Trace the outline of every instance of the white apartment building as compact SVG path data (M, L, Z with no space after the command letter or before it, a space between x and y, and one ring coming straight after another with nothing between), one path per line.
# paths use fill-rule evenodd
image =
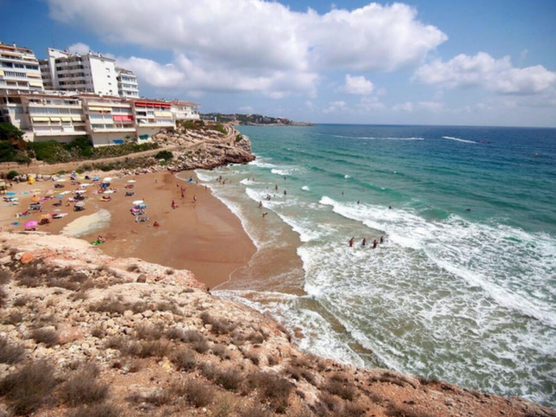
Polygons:
M137 79L136 75L131 71L125 69L121 67L116 67L118 87L118 95L122 97L133 98L139 98L139 91Z
M48 80L48 86L54 90L86 92L90 93L108 95L118 95L118 84L116 68L114 59L98 54L89 53L85 55L73 54L48 47L47 52L48 57L40 61L41 65L41 71L45 80Z
M199 120L200 116L197 103L190 102L177 100L170 101L171 106L171 110L173 114L174 120L178 121L187 120Z
M24 132L24 140L37 142L42 141L55 140L66 143L71 141L79 136L87 135L86 124L83 116L81 100L77 97L62 94L28 93L26 94L11 94L0 97L0 121L9 122Z
M12 91L43 91L43 83L39 67L39 63L32 50L14 45L7 45L0 42L0 93Z
M175 128L177 120L199 120L199 115L196 103L185 102L143 99L128 99L123 97L71 92L56 91L56 92L12 93L0 94L0 122L11 123L24 132L24 140L29 141L39 141L54 140L64 143L70 142L78 136L87 136L94 146L108 146L130 141L141 143L149 142L153 135L165 129Z

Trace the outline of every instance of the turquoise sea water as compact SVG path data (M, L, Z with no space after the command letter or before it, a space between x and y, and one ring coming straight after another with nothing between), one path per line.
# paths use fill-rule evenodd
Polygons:
M251 140L257 160L251 164L198 172L199 176L238 216L258 248L249 268L235 271L230 282L215 290L218 295L242 301L260 311L269 312L294 332L297 343L305 350L359 366L381 366L503 395L524 397L556 408L556 129L398 126L322 125L312 127L239 127ZM386 240L375 249L360 244L364 236L370 243L381 236ZM225 184L216 181L218 175L231 180ZM350 238L355 237L354 248L347 245Z

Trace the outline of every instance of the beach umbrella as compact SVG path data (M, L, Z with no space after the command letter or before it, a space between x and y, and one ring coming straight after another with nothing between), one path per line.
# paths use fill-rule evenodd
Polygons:
M84 207L85 205L85 203L81 201L77 203L74 205L77 207Z
M137 181L132 179L127 181L129 183L134 183Z
M17 194L14 192L7 192L6 194L9 196L13 196Z
M136 200L135 202L134 200L132 204L135 205L143 204L145 202L142 200Z
M24 227L28 228L29 227L34 227L38 225L38 222L36 221L30 221L26 223L25 223Z

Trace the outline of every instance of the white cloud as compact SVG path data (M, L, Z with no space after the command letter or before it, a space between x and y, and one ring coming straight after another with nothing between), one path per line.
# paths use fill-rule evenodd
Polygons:
M416 112L433 113L437 113L441 112L445 110L444 104L440 102L428 101L421 101L416 103L408 102L400 103L392 107L392 110L400 112Z
M345 85L339 88L339 90L348 94L357 95L368 95L372 93L374 89L373 83L362 76L351 76L350 74L346 74L345 79Z
M166 65L135 57L127 58L140 78L140 82L167 88L185 86L201 91L257 91L274 98L282 98L296 93L315 97L320 72L340 70L375 71L388 71L419 65L429 52L448 38L436 27L420 23L416 9L403 4L382 5L374 3L351 11L335 8L322 15L310 9L306 12L295 12L275 1L251 0L145 0L47 0L52 18L68 24L75 24L98 35L105 41L173 52L175 59ZM372 83L362 78L360 94L372 88ZM138 63L147 64L148 71L155 71L154 80L150 80L150 73ZM360 82L359 77L353 77L352 83ZM181 84L172 86L173 80Z
M401 103L397 104L392 107L392 110L397 111L413 112L413 104L410 102L404 102L406 103Z
M73 44L68 47L68 52L73 53L81 55L86 55L90 51L90 47L86 44L80 42Z
M385 108L385 107L384 103L380 102L377 97L362 97L360 101L357 106L360 109L366 112L374 110L380 110Z
M343 101L334 101L336 102L331 102L327 108L323 110L323 113L336 113L343 112L347 111L347 104Z
M414 79L424 84L435 85L448 88L479 87L501 94L507 94L526 95L553 92L556 88L556 72L549 71L541 65L522 68L513 68L509 56L501 59L495 59L487 53L479 52L476 56L459 55L446 63L438 59L429 64L422 65L415 73Z
M162 65L152 60L142 58L133 57L129 58L117 58L118 65L120 65L135 72L135 74L143 80L148 81L147 83L153 86L161 88L175 88L185 83L185 74L174 65L170 64L166 65Z

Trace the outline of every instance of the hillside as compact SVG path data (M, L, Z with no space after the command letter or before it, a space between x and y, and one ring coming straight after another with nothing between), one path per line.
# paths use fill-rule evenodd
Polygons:
M0 240L0 415L71 416L187 416L191 415L224 416L402 416L415 417L438 416L556 416L556 412L520 399L499 397L457 387L440 381L428 380L381 369L357 369L300 352L291 342L287 330L272 320L246 307L213 296L187 271L175 270L134 259L110 258L83 240L40 234L13 234L1 232Z

